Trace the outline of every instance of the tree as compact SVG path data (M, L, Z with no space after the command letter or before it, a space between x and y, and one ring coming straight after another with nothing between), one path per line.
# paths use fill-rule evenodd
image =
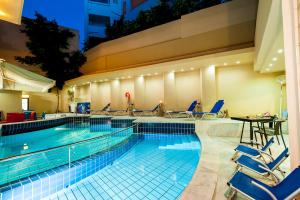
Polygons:
M58 98L57 112L59 107L59 91L63 88L65 81L70 79L75 78L81 75L79 68L86 62L86 58L80 50L70 51L70 40L76 35L68 29L63 28L58 26L57 21L50 21L40 14L36 12L35 16L37 17L34 20L26 18L24 18L22 22L26 26L20 31L26 34L29 40L26 43L26 45L29 50L31 55L23 57L16 57L16 60L23 64L31 65L39 67L45 72L46 72L46 76L56 81L56 86Z

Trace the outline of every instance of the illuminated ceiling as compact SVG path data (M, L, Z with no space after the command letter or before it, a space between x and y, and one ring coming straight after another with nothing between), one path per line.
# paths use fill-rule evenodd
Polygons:
M0 0L0 20L2 20L10 22L16 24L21 24L21 19L23 6L24 0Z

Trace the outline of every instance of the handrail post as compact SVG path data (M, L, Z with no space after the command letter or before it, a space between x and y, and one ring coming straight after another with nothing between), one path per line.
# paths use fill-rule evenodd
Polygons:
M69 187L71 183L71 176L70 178L71 173L70 175L71 163L71 145L69 145L68 148L68 157L69 171Z

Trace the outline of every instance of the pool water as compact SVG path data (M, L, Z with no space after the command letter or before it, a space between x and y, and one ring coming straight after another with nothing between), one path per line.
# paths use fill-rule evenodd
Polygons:
M144 134L144 140L137 144L121 157L112 164L66 189L51 196L50 199L106 199L151 199L169 200L178 199L190 181L196 169L199 159L201 146L198 138L194 135L157 134Z
M0 137L0 158L5 158L9 157L37 151L51 148L64 145L69 144L88 139L108 134L109 134L113 131L110 130L94 132L91 132L89 127L81 128L75 127L77 128L70 128L65 125L56 127L37 131L34 131L16 135L6 136Z
M112 134L112 128L111 131L105 131L91 132L90 127L82 128L69 128L65 125L62 126L36 131L10 136L0 137L0 158L5 158L22 155L23 156L8 160L0 160L0 185L4 184L26 177L63 165L68 164L70 160L72 162L106 150L111 147L120 143L130 137L133 133L133 129L131 127L125 132L121 134ZM64 146L63 145L73 144L76 142L98 137L99 136L106 136L83 143L69 146ZM24 155L24 154L48 149L61 146L62 147L44 152L28 155Z

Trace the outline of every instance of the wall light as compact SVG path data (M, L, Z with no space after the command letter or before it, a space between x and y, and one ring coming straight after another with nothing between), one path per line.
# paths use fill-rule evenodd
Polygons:
M271 63L270 62L269 67L272 67L274 65Z
M240 61L236 61L236 64L240 64Z
M4 11L0 10L0 16L6 16L7 15Z
M274 58L271 60L276 61L278 60L277 57L272 57Z
M208 71L211 75L212 74L215 72L215 65L210 65L208 69Z
M227 63L226 62L222 65L227 66Z
M278 54L282 54L283 53L283 49L278 49L277 52Z

